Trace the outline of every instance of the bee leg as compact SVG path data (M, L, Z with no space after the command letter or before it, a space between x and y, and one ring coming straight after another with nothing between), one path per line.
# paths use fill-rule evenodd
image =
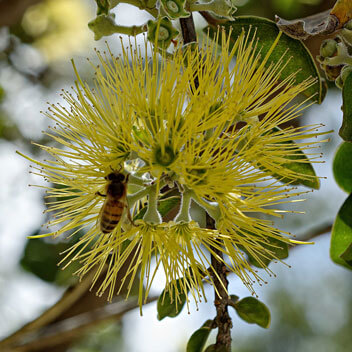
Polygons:
M127 210L127 215L128 219L134 227L135 226L136 226L131 216L128 205L125 205L125 206Z
M104 197L108 196L101 193L98 191L94 194Z

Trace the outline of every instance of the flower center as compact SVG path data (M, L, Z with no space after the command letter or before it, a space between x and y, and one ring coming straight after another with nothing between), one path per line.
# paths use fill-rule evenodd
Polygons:
M179 11L179 7L178 6L175 2L170 0L170 1L167 2L167 5L168 9L174 13L177 13Z
M157 148L155 152L155 158L157 163L163 166L167 166L169 165L175 160L176 156L173 150L170 146L165 146L163 149L160 147Z
M166 40L168 39L170 34L169 35L169 30L167 28L160 26L158 36L159 40Z

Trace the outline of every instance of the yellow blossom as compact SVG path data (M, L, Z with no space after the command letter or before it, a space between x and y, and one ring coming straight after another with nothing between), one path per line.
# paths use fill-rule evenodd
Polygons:
M95 282L104 270L106 276L97 291L101 295L108 290L110 299L126 285L128 293L139 276L139 302L141 306L146 300L157 270L164 271L166 289L177 303L181 294L188 294L197 302L204 298L203 282L214 283L210 253L239 277L253 293L253 282L264 281L247 261L246 255L252 256L261 264L264 259L278 259L274 251L281 243L290 244L289 234L276 229L271 220L260 219L260 214L270 217L280 216L283 211L277 209L278 204L286 203L298 192L292 192L291 184L304 180L316 186L318 178L313 174L305 174L288 165L295 163L310 163L301 151L315 149L315 142L306 143L306 138L318 136L317 127L277 129L277 126L298 117L305 106L292 100L315 82L311 79L296 84L294 73L280 83L279 76L284 66L283 61L267 66L275 43L264 59L254 49L259 43L242 34L231 48L227 37L209 39L199 48L177 48L173 54L160 54L146 43L143 48L131 45L116 57L111 53L97 53L101 64L93 67L95 75L95 88L91 87L81 79L76 69L77 81L73 92L63 92L62 96L70 108L57 104L51 105L45 115L56 123L46 134L56 142L55 146L39 146L50 154L51 158L43 162L36 161L38 173L50 182L51 186L46 187L48 210L54 217L47 224L55 229L44 236L73 235L84 233L73 247L66 252L63 262L80 261L81 267L76 274L82 276L92 269L96 270ZM105 177L113 170L129 175L128 184L127 211L132 212L133 223L127 219L123 220L109 233L102 233L100 227L100 212L105 200L102 196L107 184ZM192 217L190 211L193 201L214 219L215 229L202 228ZM177 202L181 205L177 214L167 215ZM166 184L173 191L173 198L164 192ZM124 275L121 283L116 287L119 274L123 269ZM216 254L223 252L223 259Z

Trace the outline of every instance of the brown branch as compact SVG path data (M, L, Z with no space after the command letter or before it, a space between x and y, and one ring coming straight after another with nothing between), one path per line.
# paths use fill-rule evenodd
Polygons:
M211 259L212 267L211 271L213 279L215 296L214 303L217 312L215 321L218 331L215 348L220 351L231 351L231 334L232 322L228 312L228 291L227 293L228 284L226 267L223 263L223 259L222 252L217 249L212 247ZM197 41L197 38L194 23L192 15L189 17L180 19L184 44ZM207 228L214 229L215 225L214 221L207 213ZM199 86L199 84L197 72L195 72L194 79L194 86L196 90Z
M184 44L192 43L193 42L197 42L197 37L194 23L192 13L191 14L188 18L180 18L180 22ZM194 79L193 77L194 85L194 89L190 83L191 87L192 94L196 93L192 90L198 90L199 84L199 79L197 70L194 74Z
M27 9L29 7L33 5L42 1L43 0L2 0L0 3L0 27L5 26L10 26L18 23Z
M214 248L213 249L217 256L211 255L212 268L212 272L213 280L215 288L215 297L214 304L216 308L216 315L215 322L218 329L218 332L216 340L216 348L220 349L225 347L224 351L231 351L231 334L232 322L228 311L228 307L229 301L227 289L228 289L228 283L226 269L225 265L218 259L222 258L222 252Z
M218 332L216 340L215 349L217 351L231 352L231 335L232 321L228 311L229 300L228 289L228 283L227 276L228 272L225 265L224 265L222 252L218 248L211 247L213 253L211 253L211 261L212 267L210 271L212 275L212 279L214 286L214 290L215 296L214 303L216 310L215 322L218 329ZM215 227L215 222L207 213L206 217L207 221L207 228L214 229Z
M7 347L5 345L1 351L6 352L23 352L46 351L52 350L52 348L72 341L83 334L89 328L103 322L116 321L122 318L124 314L138 307L139 305L137 299L132 300L116 302L66 319L45 327L37 331L30 332L22 336L22 338L14 345ZM150 303L158 299L158 297L149 297L146 304Z
M59 327L65 321L72 318L74 320L81 315L89 316L90 313L100 309L109 309L110 304L107 304L108 294L108 289L100 298L90 291L92 284L93 277L95 276L95 270L90 271L83 280L75 286L68 289L60 300L46 311L39 317L0 342L0 351L32 351L32 349L27 349L27 344L31 342L30 337L34 339L41 335L37 342L33 342L36 347L36 351L48 351L46 343L50 345L50 352L56 352L66 350L74 340L79 337L79 334L92 324L84 324L76 329L73 334L69 331L64 332L60 338L56 338L57 334L52 337L48 337L46 341L41 334L47 331L52 331L52 327ZM120 270L116 279L115 292L118 292L128 269L134 253L131 253L129 258ZM105 279L107 265L105 265L95 283L95 287L99 287ZM127 288L123 286L120 292L121 297L127 293ZM43 350L40 346L44 345Z
M324 223L317 226L312 229L308 230L305 235L303 235L297 236L298 239L304 241L308 241L314 238L327 233L330 233L332 229L333 225L332 223ZM296 247L291 247L294 248Z
M205 11L199 11L200 15L206 20L208 24L215 27L222 24L227 22L229 20L220 19L213 17L209 12Z
M36 319L30 322L12 334L1 341L0 342L0 348L1 352L7 346L14 344L19 340L23 338L23 336L30 332L36 331L46 326L54 321L67 310L71 309L72 306L86 294L92 284L92 280L95 274L95 271L86 276L84 280L78 284L72 287L68 288L62 297L57 303L52 306Z
M182 32L183 40L184 44L185 44L198 41L197 40L197 37L194 23L192 13L189 17L185 18L180 18L180 23Z

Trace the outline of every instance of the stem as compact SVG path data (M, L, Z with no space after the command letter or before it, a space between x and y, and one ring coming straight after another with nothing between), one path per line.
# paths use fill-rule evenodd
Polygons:
M133 174L129 174L129 183L132 184L145 187L146 185L147 184L151 182L153 180L144 179L146 178L139 177Z
M215 322L218 329L218 332L216 340L215 349L217 351L231 352L231 335L232 321L228 311L229 300L228 289L227 271L224 263L216 258L218 257L223 259L223 255L221 251L214 247L210 247L215 255L211 254L211 263L212 267L211 272L214 285L214 292L215 296L214 303L216 310ZM215 222L207 213L207 228L215 229Z
M212 10L212 6L210 5L214 2L210 1L212 2L204 3L194 3L190 5L190 10L194 12L197 11L208 11Z
M216 258L223 258L221 252L212 246L212 250L216 255L211 254L212 272L215 296L214 305L215 305L217 314L215 320L218 330L216 342L216 350L222 350L227 352L231 352L231 334L232 322L228 312L228 294L227 290L228 286L228 282L226 276L226 268L224 264ZM192 42L196 42L197 40L193 18L192 15L187 18L181 18L180 21L184 43L185 44ZM211 229L215 229L215 221L207 213L207 228ZM194 77L194 85L196 89L199 87L198 75Z
M133 207L134 203L146 196L148 195L154 190L155 193L156 191L155 192L156 186L156 184L152 184L148 186L146 186L141 190L129 195L127 195L127 201L129 205L130 208ZM163 180L161 180L159 186L159 188L161 188L165 185L165 181ZM132 176L131 174L130 178L130 180ZM138 183L134 183L132 184L136 184Z
M200 15L207 21L207 23L215 27L221 24L226 22L228 20L224 19L219 19L212 16L209 12L205 11L199 11Z
M197 42L197 37L194 23L192 13L189 17L185 18L180 18L180 23L182 31L183 40L184 44L187 44L193 42ZM194 76L194 90L197 90L199 86L199 80L197 72L196 72ZM191 89L192 93L194 93L193 88L191 83Z
M127 201L130 208L132 208L134 204L135 203L139 200L148 195L149 193L149 188L145 188L135 193L128 195L127 196Z
M189 210L190 212L190 205L192 198L192 192L188 191L190 190L185 190L182 194L182 198L181 203L180 210L175 219L176 222L182 222L180 221L188 222L191 220Z
M189 17L185 18L180 18L180 23L182 31L183 40L184 44L190 43L193 42L197 42L197 37L194 23L192 13Z
M200 199L193 191L192 193L192 197L197 204L205 210L214 221L215 223L220 220L220 214L221 216L220 209L218 203L214 202L210 202L206 200L202 199Z
M161 216L157 209L157 205L158 195L156 184L149 188L148 197L148 205L147 210L143 218L144 221L154 224L159 224L163 221L162 220Z

